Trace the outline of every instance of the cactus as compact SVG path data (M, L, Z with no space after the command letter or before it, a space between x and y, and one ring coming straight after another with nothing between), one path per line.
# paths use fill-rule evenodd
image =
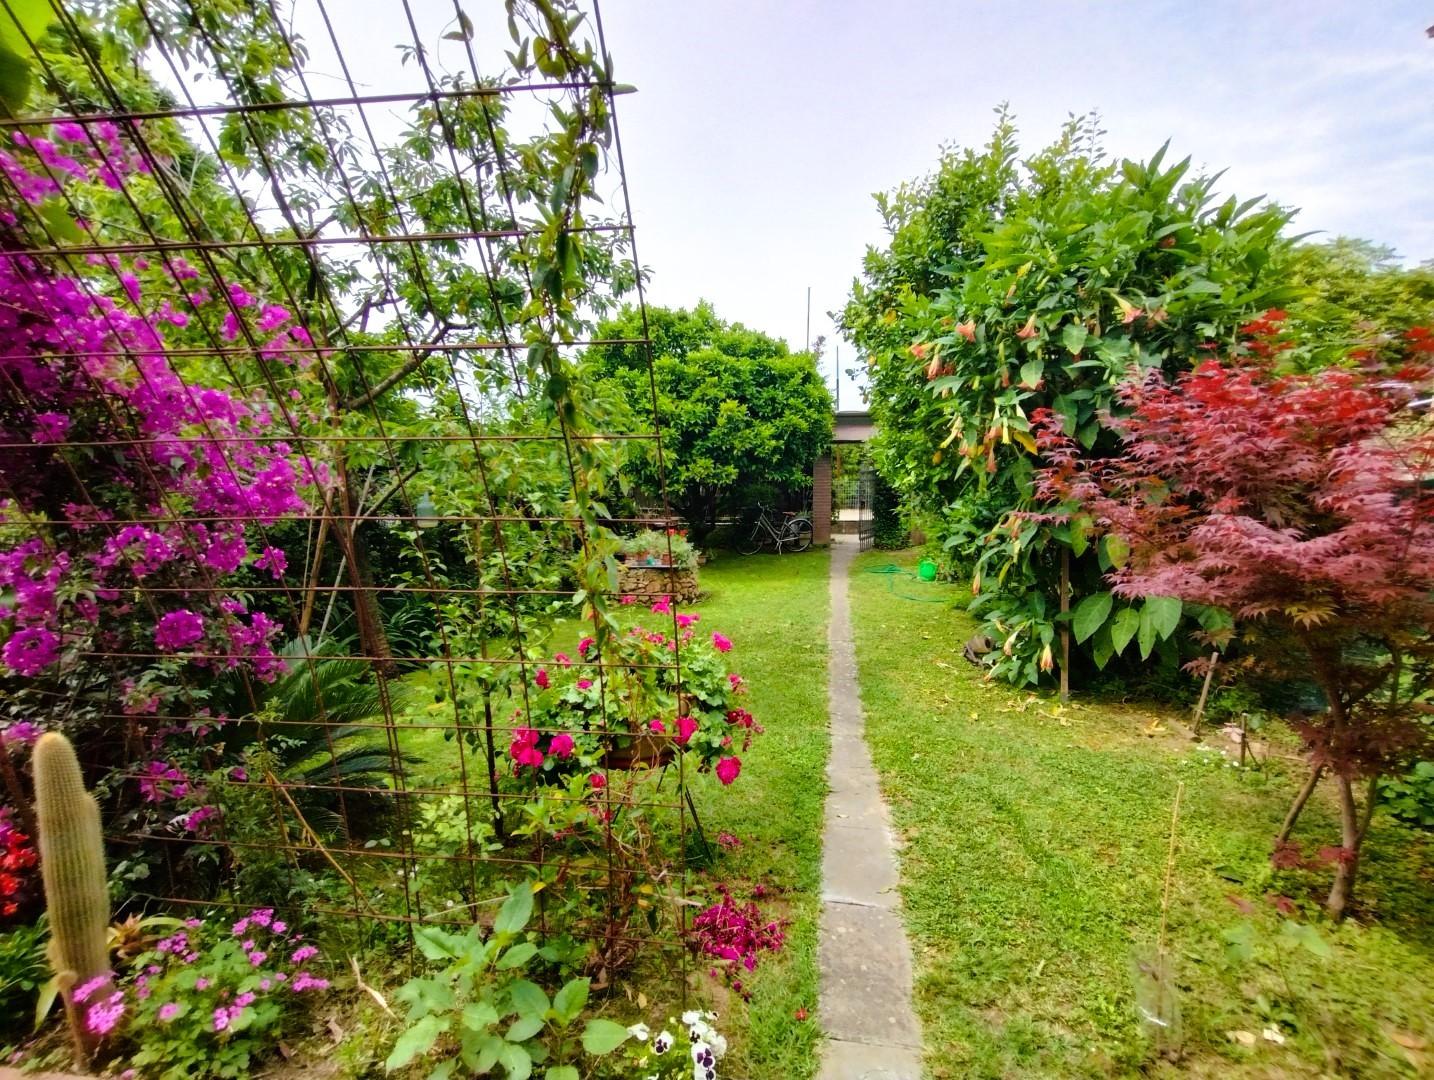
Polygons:
M70 998L72 988L109 973L107 938L109 900L98 803L86 790L73 746L62 734L46 733L36 744L32 760L41 868L51 934L49 957L64 998L76 1046L83 1059L91 1058L99 1040L86 1026L83 1008Z

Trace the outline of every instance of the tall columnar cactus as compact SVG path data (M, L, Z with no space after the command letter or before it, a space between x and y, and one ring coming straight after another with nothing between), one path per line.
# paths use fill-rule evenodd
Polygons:
M36 744L32 761L41 866L51 934L50 959L62 991L77 1046L84 1057L91 1056L98 1039L86 1026L83 1009L71 999L71 990L109 972L107 941L109 899L99 811L96 801L86 790L73 746L62 734L46 733Z

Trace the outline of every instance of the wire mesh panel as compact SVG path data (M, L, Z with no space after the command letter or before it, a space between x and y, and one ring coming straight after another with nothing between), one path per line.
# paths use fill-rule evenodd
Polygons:
M4 209L0 233L0 559L3 713L12 742L42 727L67 731L103 801L112 863L126 912L167 904L274 908L295 921L324 919L359 942L391 939L387 928L487 920L514 881L533 882L544 935L574 940L603 979L646 949L680 974L689 774L719 763L741 685L663 596L614 596L616 531L648 523L618 481L625 461L662 459L650 404L605 400L585 382L580 361L596 317L642 292L600 14L564 0L519 0L470 12L450 3L382 3L362 15L315 0L133 0L28 11L6 3ZM28 780L3 753L8 800L23 808ZM646 337L597 344L626 347L651 369Z

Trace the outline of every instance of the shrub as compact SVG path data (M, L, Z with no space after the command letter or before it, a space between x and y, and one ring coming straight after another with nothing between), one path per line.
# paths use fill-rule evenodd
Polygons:
M665 566L671 558L671 566L685 570L695 569L697 565L697 552L682 530L670 529L663 531L648 529L624 540L621 549L631 563L651 561Z

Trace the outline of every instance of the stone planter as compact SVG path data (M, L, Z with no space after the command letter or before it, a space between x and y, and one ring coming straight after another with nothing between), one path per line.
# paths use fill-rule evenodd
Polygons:
M635 595L647 602L655 601L660 596L669 596L678 604L692 604L698 599L699 593L698 575L696 569L682 569L663 567L623 565L619 573L619 592L625 595Z

